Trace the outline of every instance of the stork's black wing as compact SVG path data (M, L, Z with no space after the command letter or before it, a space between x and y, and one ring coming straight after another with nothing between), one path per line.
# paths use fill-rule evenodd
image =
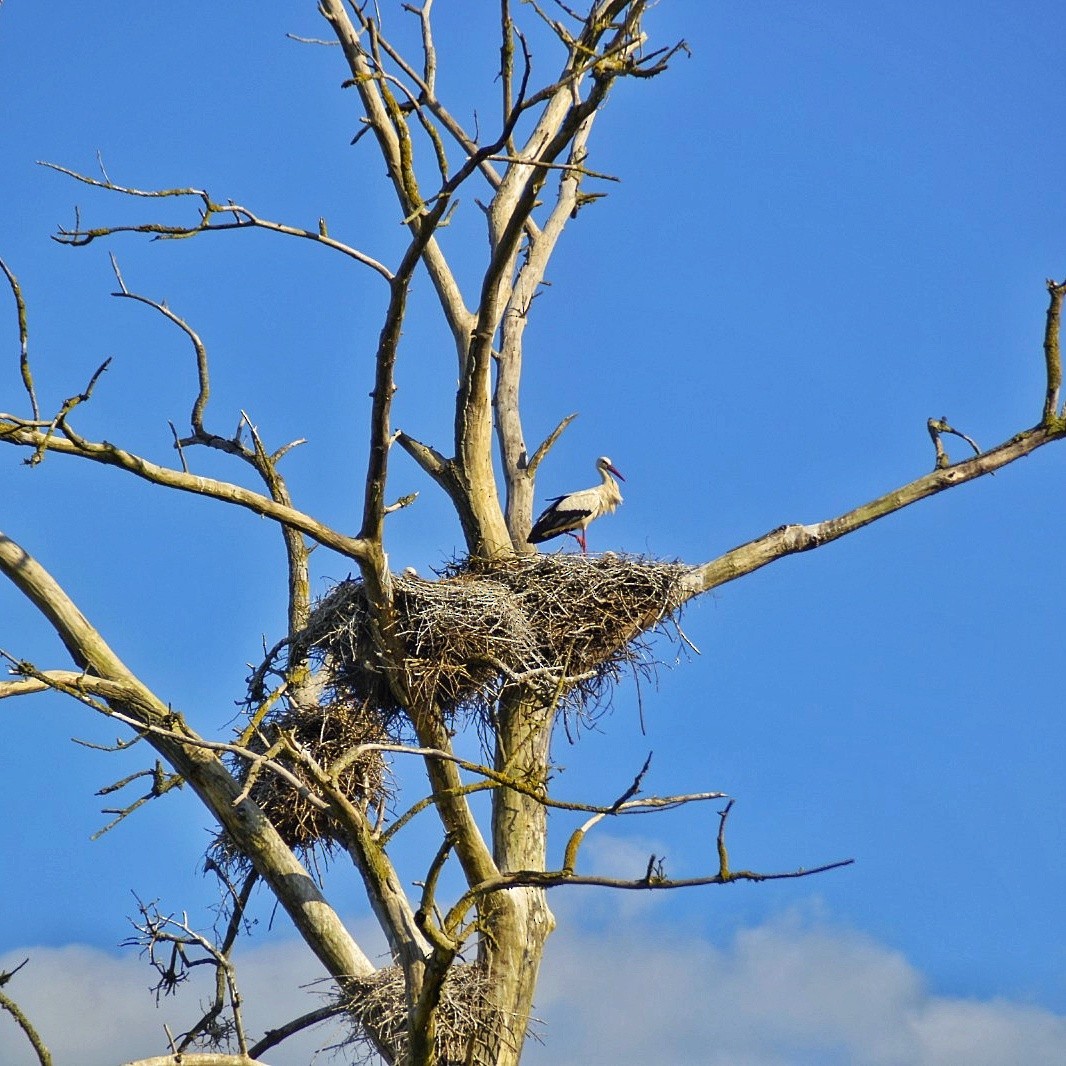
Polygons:
M580 528L592 512L587 508L577 509L570 508L564 509L559 507L560 502L568 497L557 497L537 520L527 538L528 543L538 543Z

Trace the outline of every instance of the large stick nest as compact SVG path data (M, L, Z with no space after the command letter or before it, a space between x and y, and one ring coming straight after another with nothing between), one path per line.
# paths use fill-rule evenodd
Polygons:
M394 729L397 718L411 713L396 691L409 693L411 703L447 714L486 709L508 685L536 686L562 706L586 707L597 702L623 665L640 661L644 649L639 639L667 619L682 603L681 580L689 570L685 565L607 554L597 557L569 555L529 555L490 560L467 560L449 567L437 582L406 575L394 576L395 634L406 651L397 685L383 671L363 583L352 578L339 584L318 604L298 644L323 659L335 698L376 706L383 723Z

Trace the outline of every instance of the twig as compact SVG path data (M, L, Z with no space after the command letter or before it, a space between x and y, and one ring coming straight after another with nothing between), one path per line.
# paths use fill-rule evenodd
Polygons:
M40 412L29 362L28 343L28 315L20 284L17 278L3 259L0 259L0 268L6 277L15 300L20 344L20 371L23 383L29 398L34 421L40 419Z
M242 205L231 202L223 204L215 202L205 190L189 187L179 187L157 190L145 190L116 184L105 175L105 180L95 179L66 167L46 161L38 161L39 165L49 168L90 186L125 195L143 198L174 198L193 197L201 200L200 221L191 227L150 223L82 229L79 217L72 230L61 226L53 238L59 243L75 246L84 246L97 239L121 233L138 233L151 236L155 239L186 239L202 233L256 228L312 241L331 249L368 267L387 281L392 281L392 272L378 260L329 236L319 228L312 230L262 218ZM218 216L231 216L233 221L223 222L217 221Z
M1044 424L1050 424L1060 416L1058 409L1058 400L1062 379L1062 371L1060 347L1060 321L1063 298L1066 293L1066 281L1057 282L1049 278L1046 282L1050 300L1047 312L1044 345L1047 385L1042 420Z
M578 417L578 413L574 412L562 419L555 428L536 450L526 466L528 476L534 475L540 464L561 435L569 425L573 421Z
M49 1050L34 1026L15 1001L2 991L0 991L0 1007L10 1015L23 1031L31 1045L41 1066L52 1066L52 1058ZM0 988L6 985L14 975L26 965L29 960L27 959L10 971L0 972Z
M981 450L974 440L965 434L955 429L943 417L939 419L929 419L927 423L928 431L934 443L936 454L935 469L946 469L951 463L940 439L940 435L946 433L960 437L970 445L976 455L981 455Z

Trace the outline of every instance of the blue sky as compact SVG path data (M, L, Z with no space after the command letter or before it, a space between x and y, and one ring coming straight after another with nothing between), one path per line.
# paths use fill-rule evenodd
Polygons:
M595 456L608 453L627 477L623 508L591 529L591 546L701 562L785 522L826 519L927 472L934 458L924 422L941 415L987 447L1036 422L1042 405L1044 278L1066 276L1065 150L1056 108L1066 89L1066 11L1032 3L858 5L834 2L706 3L683 0L656 6L648 26L659 44L684 36L692 50L659 79L616 89L594 131L590 165L624 179L567 230L528 334L523 414L530 440L581 411L541 472L539 498L589 484ZM597 729L556 750L567 798L613 799L654 750L649 791L720 789L738 798L730 823L733 864L772 872L853 856L856 865L817 879L684 893L637 904L574 891L555 896L562 923L547 960L542 1008L548 1050L530 1048L530 1062L558 1061L559 1046L596 1048L637 1011L648 1034L671 1032L677 1061L715 1062L709 1047L731 1047L732 1063L953 1062L942 1037L965 1017L989 1061L1021 1033L1037 1040L1026 1061L1066 1058L1066 963L1062 680L1064 449L1052 447L987 479L929 500L827 548L784 561L694 603L681 624L699 649L643 689L643 735L634 690L623 686ZM230 433L243 407L270 443L309 438L286 462L301 507L347 530L358 524L372 349L385 293L371 276L317 248L251 233L153 245L133 236L72 251L47 238L79 205L88 224L153 218L146 206L107 198L34 165L39 158L91 172L99 150L114 181L143 187L195 184L276 219L330 230L384 259L400 247L399 221L370 144L349 145L358 120L337 53L288 41L283 34L324 35L313 5L37 5L9 0L1 7L0 253L21 279L30 308L31 354L44 408L78 391L105 356L114 360L81 421L82 430L170 462L168 419L186 421L196 379L183 339L145 308L112 298L111 249L131 289L166 302L195 326L211 349L214 389L209 421ZM0 450L1 525L58 576L129 664L204 731L219 733L233 717L247 667L283 627L279 539L267 522L53 457L33 471ZM149 976L119 950L136 893L203 916L215 890L196 872L211 826L190 795L168 796L94 844L87 839L104 821L92 792L145 765L140 752L109 756L68 741L113 742L116 730L74 705L41 697L3 704L0 966L33 954L41 988L60 988L54 973L121 974L134 1004ZM397 424L423 440L447 444L455 372L425 278L419 279L398 371ZM712 808L609 826L588 858L598 869L632 872L654 850L677 875L706 872L716 821ZM459 528L433 485L399 455L391 494L420 490L417 505L391 518L387 546L393 565L429 571L459 550ZM437 5L442 88L464 118L496 101L491 48L477 49L476 5ZM64 665L58 641L0 586L0 646L45 667ZM662 971L694 997L683 1033L632 991ZM22 411L13 310L0 293L0 409ZM445 244L470 287L484 243L471 194ZM265 908L250 963L288 951L296 1011L299 964L288 929ZM338 866L326 880L343 913L365 919L354 877ZM315 558L318 591L350 570L322 549ZM25 1051L0 1021L0 1058L15 1063ZM632 1041L602 1061L651 1061ZM791 1022L796 1004L825 1024L815 1032ZM730 994L703 985L707 967L727 975ZM884 1031L911 1033L913 1045L881 1041ZM867 989L848 1010L841 988ZM237 476L207 456L202 471ZM405 857L417 877L418 839Z

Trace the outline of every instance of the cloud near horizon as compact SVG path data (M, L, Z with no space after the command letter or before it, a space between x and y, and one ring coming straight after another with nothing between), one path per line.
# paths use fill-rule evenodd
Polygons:
M539 1013L550 1022L548 1049L536 1049L525 1059L534 1066L593 1064L629 1066L681 1062L698 1066L945 1066L1005 1066L1066 1062L1066 1018L1044 1009L1001 999L972 1000L934 994L920 973L902 955L857 932L793 915L739 932L726 948L648 924L625 929L608 939L582 933L564 935L552 944L540 991Z
M567 921L550 943L536 1009L545 1045L530 1040L524 1062L536 1066L654 1066L659 1063L728 1066L1004 1066L1066 1062L1066 1017L1038 1007L1000 999L970 1000L935 994L905 957L859 933L794 914L741 932L724 948L645 919L617 924L609 935L578 931ZM0 969L10 969L28 955L32 961L5 989L32 1017L52 1050L56 1065L113 1066L133 1056L164 1053L163 1021L178 1030L196 1013L197 993L164 1001L157 1011L148 992L150 971L133 953L120 956L91 947L74 945L61 948L23 948L0 955ZM306 987L322 974L298 942L246 947L238 965L251 1028L256 1032L313 1008L318 1001ZM324 1029L265 1057L270 1066L301 1066L346 1060L315 1049L335 1042L340 1031ZM37 1061L9 1016L0 1017L0 1063L31 1066Z

